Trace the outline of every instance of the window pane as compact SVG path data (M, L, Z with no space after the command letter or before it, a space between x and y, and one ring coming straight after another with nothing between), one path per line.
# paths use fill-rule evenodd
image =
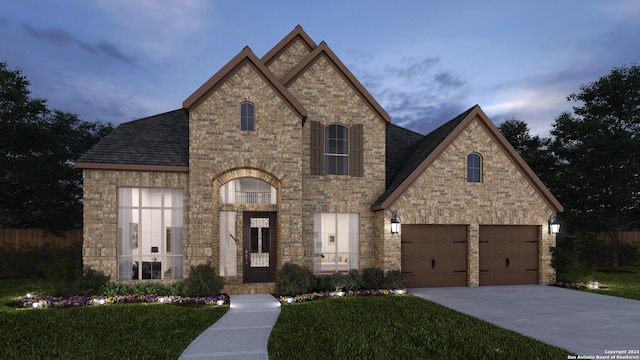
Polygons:
M336 157L337 165L336 174L339 175L347 175L348 173L348 157L343 156L341 157Z

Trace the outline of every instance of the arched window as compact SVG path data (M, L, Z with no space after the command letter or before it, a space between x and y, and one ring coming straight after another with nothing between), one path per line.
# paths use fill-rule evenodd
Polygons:
M467 155L467 182L481 183L482 179L482 160L480 155L476 153L472 153Z
M254 131L254 105L249 102L242 102L240 108L241 106L241 114L240 118L241 122L241 130L246 131Z
M325 126L324 147L324 156L325 174L344 175L348 175L349 138L348 128L344 126L336 124Z
M226 204L276 204L277 196L276 189L266 182L256 178L246 177L235 179L223 185L220 189L221 203Z

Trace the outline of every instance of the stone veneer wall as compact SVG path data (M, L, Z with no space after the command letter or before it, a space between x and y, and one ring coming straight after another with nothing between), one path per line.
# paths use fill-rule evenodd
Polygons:
M303 42L302 40L296 39L275 58L270 63L268 67L278 79L281 79L311 52Z
M541 228L539 246L539 283L548 283L554 279L555 273L550 264L551 258L550 247L555 246L555 235L548 234L547 228L550 215L554 212L510 160L478 120L474 120L468 126L440 155L424 172L384 213L385 220L390 219L392 211L397 211L399 221L404 224L469 224L468 261L468 284L474 286L479 284L479 225L537 225ZM400 240L401 234L391 235L388 220L385 222L384 237L383 261L385 270L400 269L401 265ZM482 183L466 183L466 155L473 152L480 154L482 158Z
M188 174L177 172L126 171L118 170L103 170L83 169L84 204L83 215L83 263L85 267L102 271L113 280L117 280L117 218L118 210L117 197L117 187L180 188L184 190L184 204L185 246L184 253L185 259L192 255L192 250L188 245L189 234L188 229L187 205L189 201L188 192Z
M241 217L243 210L277 211L277 258L278 263L302 257L301 234L302 193L301 168L301 147L302 121L249 62L245 62L208 94L207 98L190 110L190 173L189 184L190 212L190 241L193 247L199 249L189 261L190 265L210 261L217 268L219 264L219 214L221 210L236 210ZM257 177L273 185L279 191L276 208L268 205L237 205L232 209L219 203L219 187L233 178L246 176ZM255 107L255 132L240 131L240 104L245 101L253 103ZM248 286L242 290L242 260L238 262L238 276L227 278L228 289L235 292L248 291ZM242 222L238 220L237 227L238 243L242 244ZM239 260L243 250L239 249Z
M336 123L349 127L355 124L363 124L364 156L363 177L329 175L321 176L310 175L310 126L304 126L302 134L303 145L302 158L303 191L302 198L302 244L304 251L297 262L312 268L314 256L314 242L313 217L315 213L327 212L342 213L358 213L360 242L359 263L360 269L380 265L376 255L376 228L377 216L369 207L384 190L385 182L385 140L386 122L375 114L366 102L346 81L331 61L325 56L319 56L299 77L289 85L289 90L305 107L309 112L308 119L327 125Z

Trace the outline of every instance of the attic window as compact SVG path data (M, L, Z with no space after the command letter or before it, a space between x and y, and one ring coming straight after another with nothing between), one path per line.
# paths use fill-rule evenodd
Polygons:
M482 180L482 160L480 155L476 153L472 153L467 155L467 182L476 183L480 183Z
M240 107L241 113L240 119L241 125L241 131L254 131L254 105L249 102L243 102Z

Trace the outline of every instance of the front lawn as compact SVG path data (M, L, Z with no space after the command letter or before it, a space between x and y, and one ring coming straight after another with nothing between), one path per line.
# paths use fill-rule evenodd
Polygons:
M17 300L28 292L38 295L46 294L48 289L46 282L35 280L0 280L0 359L176 359L192 341L226 312L227 307L187 307L163 304L138 304L78 307L61 309L19 309L8 307L7 304Z
M350 358L365 359L567 359L569 352L446 308L440 305L412 296L373 296L365 297L332 298L316 301L282 306L280 315L270 335L268 345L269 359L346 359Z
M599 290L591 290L591 291L603 294L631 299L640 300L640 266L621 266L621 272L614 273L609 271L611 267L598 267L597 270L592 273L591 277L593 281L599 283Z

